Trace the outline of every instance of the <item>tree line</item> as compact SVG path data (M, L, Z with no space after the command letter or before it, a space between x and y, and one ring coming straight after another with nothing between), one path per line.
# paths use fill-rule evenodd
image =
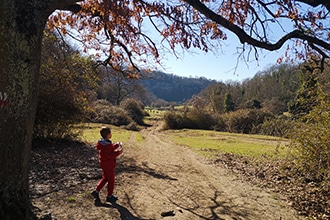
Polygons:
M287 64L274 65L256 74L253 78L238 82L231 81L226 83L204 78L190 78L177 76L160 72L144 72L144 77L137 78L129 77L128 70L122 66L120 70L107 66L101 65L92 57L85 57L81 55L52 32L46 32L43 43L44 51L42 58L41 73L40 99L38 107L36 125L34 130L36 134L55 134L60 127L69 128L73 122L98 118L95 109L102 109L93 107L93 103L97 103L97 100L105 100L110 105L120 107L125 100L135 100L143 111L144 106L167 106L180 103L200 111L219 115L245 109L260 109L275 116L279 116L288 113L296 115L306 113L316 104L316 81L325 84L327 79L316 80L316 76L306 69L308 64L291 65ZM204 125L203 128L213 129ZM123 120L127 124L128 120ZM117 126L121 124L116 122Z

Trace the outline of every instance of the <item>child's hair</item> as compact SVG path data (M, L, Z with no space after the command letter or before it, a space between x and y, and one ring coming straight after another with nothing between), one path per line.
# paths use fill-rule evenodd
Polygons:
M111 133L111 129L109 127L105 127L105 126L101 128L100 133L102 137L102 138L106 138L108 135L109 134Z

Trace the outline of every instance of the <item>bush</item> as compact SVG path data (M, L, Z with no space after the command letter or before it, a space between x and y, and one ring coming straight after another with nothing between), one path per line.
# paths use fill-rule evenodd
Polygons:
M293 127L291 137L292 141L291 146L293 150L295 161L299 170L305 175L306 179L316 181L330 181L330 105L329 101L322 100L319 105L313 108L311 112L302 118L300 123L296 123L294 129Z
M49 123L42 122L35 124L34 129L34 138L37 139L49 138L54 139L74 139L79 136L77 132L76 134L72 128L72 126L73 122L67 120L62 122L59 121L56 123L53 121Z
M270 113L268 113L258 109L243 109L228 113L222 115L222 118L226 126L228 132L241 133L245 133L247 134L252 132L255 127L263 123L266 118L270 118L274 116Z
M183 113L170 111L171 112L166 112L164 115L164 120L165 124L164 128L167 129L175 129L192 128L196 128L197 126L193 121L186 117Z
M49 76L49 73L45 73L41 67L40 90L34 129L34 137L55 138L74 138L75 134L71 132L71 128L70 125L81 122L85 119L85 110L87 105L85 93L77 90L73 87L68 85L74 81L65 81L65 83L61 83L61 77L65 77L63 73L53 73L57 76ZM66 73L70 74L74 75L74 73Z
M205 111L199 111L195 109L191 109L187 114L187 118L191 120L195 126L194 128L196 129L200 129L211 130L217 124L215 118L213 118L211 114L210 114Z
M265 121L254 129L253 128L253 133L256 133L266 135L281 137L285 137L286 138L288 137L288 133L290 130L292 126L292 122L290 119L283 117L280 117L276 118L266 118Z
M105 100L99 100L93 103L93 111L90 112L90 119L92 122L101 123L105 123L114 125L118 126L123 125L128 125L133 121L127 112L123 109L117 106L111 106L111 104Z
M215 123L212 127L213 130L218 131L226 131L227 129L227 127L224 121L223 116L222 118L220 114L216 114L212 116L215 122Z
M211 130L217 124L215 118L213 118L213 116L206 112L199 111L195 109L184 108L183 111L175 111L177 112L172 111L165 113L164 117L165 125L165 129L181 129L185 128L192 129L200 129Z
M133 121L131 123L126 126L125 125L125 129L133 131L139 131L140 129L137 123Z
M144 109L144 107L141 102L138 101L134 99L127 99L121 103L123 104L121 105L132 119L139 125L144 125L144 121L143 120L146 115L148 115L148 114Z

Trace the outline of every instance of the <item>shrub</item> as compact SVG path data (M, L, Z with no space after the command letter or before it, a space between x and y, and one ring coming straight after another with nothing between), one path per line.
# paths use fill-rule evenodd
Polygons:
M240 133L251 133L254 128L255 127L263 123L266 118L269 118L274 116L270 113L268 113L258 109L243 109L228 113L222 115L223 120L226 125L227 131L231 132Z
M95 76L92 67L92 63L90 59L82 57L61 40L57 39L55 35L49 32L45 31L43 42L43 49L40 72L40 84L37 111L34 129L34 137L45 138L68 138L75 137L70 126L75 123L79 123L85 119L85 111L88 105L88 97L87 92L93 90L95 83Z
M218 131L226 131L227 129L227 127L224 121L223 116L222 118L220 114L216 114L212 116L212 117L215 122L215 123L212 127L213 130Z
M266 118L264 122L258 126L253 129L253 133L256 133L266 135L282 137L288 137L288 133L291 128L292 124L292 122L290 119L283 117L279 117L275 118Z
M202 129L209 130L211 129L217 124L215 119L212 116L212 115L205 111L199 111L195 109L191 109L187 114L187 118L194 123L191 123L196 127L191 127L197 129Z
M144 109L144 107L141 102L138 101L134 99L126 99L126 100L122 102L122 106L131 118L139 125L144 125L144 121L143 120L146 115L148 115L148 114Z
M93 103L93 111L91 111L90 115L90 119L92 122L101 123L105 123L114 125L118 126L123 125L127 125L129 124L133 121L125 110L117 106L113 106L108 102L105 100L99 100Z
M165 123L164 128L167 129L176 129L191 128L195 128L197 127L192 120L191 120L185 116L186 115L180 112L176 112L170 111L171 112L166 112L164 115L164 121Z
M313 108L311 112L302 118L300 123L296 123L295 126L292 130L291 137L292 141L291 146L293 150L295 161L297 165L299 170L305 175L306 179L320 181L324 180L329 181L330 179L330 105L329 101L321 100L319 104Z
M181 111L174 111L166 112L164 116L165 125L165 129L181 129L185 128L192 129L203 129L208 130L213 129L213 128L217 123L215 118L210 114L204 111L200 111L196 109L193 109L185 108Z

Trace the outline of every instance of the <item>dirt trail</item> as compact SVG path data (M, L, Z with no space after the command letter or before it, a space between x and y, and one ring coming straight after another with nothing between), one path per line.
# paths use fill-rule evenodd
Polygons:
M280 195L268 192L264 189L254 186L231 175L224 169L211 163L188 148L176 145L167 139L164 133L153 128L148 128L140 132L144 139L143 144L136 141L134 133L129 142L125 144L125 154L118 158L118 169L115 191L119 198L118 204L114 207L107 203L100 206L94 206L92 198L88 194L97 182L99 175L95 172L101 172L96 166L86 170L87 180L81 180L78 185L60 188L49 194L43 195L34 199L34 203L44 213L51 213L52 219L125 219L129 220L146 219L159 219L192 220L196 219L239 220L257 220L262 219L273 220L289 220L300 219L295 212ZM163 212L169 212L173 216L161 217ZM70 195L75 196L74 202L67 199ZM104 200L105 189L101 192L101 196Z

